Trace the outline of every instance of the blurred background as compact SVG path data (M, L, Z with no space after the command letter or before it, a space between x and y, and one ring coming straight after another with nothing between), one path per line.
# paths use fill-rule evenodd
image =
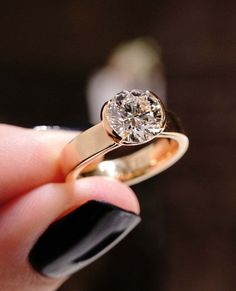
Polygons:
M190 149L184 158L170 169L154 178L134 187L141 203L143 221L126 239L110 252L93 264L75 275L58 290L63 291L160 291L231 291L236 290L236 177L235 171L236 155L236 104L235 91L236 59L235 1L188 0L92 1L66 0L49 1L9 0L0 2L0 122L29 127L42 124L72 127L86 127L97 120L96 113L102 98L114 90L127 89L133 85L153 89L166 101L168 108L178 113L190 139Z

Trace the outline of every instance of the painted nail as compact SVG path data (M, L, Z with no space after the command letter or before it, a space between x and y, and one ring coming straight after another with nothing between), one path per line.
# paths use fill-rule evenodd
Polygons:
M83 268L97 259L108 251L127 235L141 220L139 216L131 212L129 212L110 204L93 200L86 203L64 217L50 225L46 231L41 236L33 247L29 254L29 261L34 269L45 276L52 277L58 277L67 276Z

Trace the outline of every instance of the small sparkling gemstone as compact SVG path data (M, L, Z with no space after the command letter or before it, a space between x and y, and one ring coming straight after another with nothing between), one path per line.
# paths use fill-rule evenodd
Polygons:
M147 142L155 137L163 130L164 120L165 120L163 107L159 99L155 95L148 91L133 90L131 91L123 91L117 94L108 102L106 112L107 120L112 128L115 132L122 140L122 142L129 144L134 144Z

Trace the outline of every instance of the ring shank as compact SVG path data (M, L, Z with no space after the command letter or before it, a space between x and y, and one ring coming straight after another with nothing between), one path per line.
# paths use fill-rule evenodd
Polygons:
M172 165L184 155L188 147L188 138L180 132L179 125L176 121L169 118L169 126L166 128L172 130L160 133L152 142L133 152L117 158L107 159L107 154L111 151L118 149L121 145L115 142L107 133L104 129L102 123L97 124L79 135L68 144L67 144L62 153L62 157L61 161L63 170L67 176L67 180L72 180L87 176L92 176L96 175L116 178L129 185L133 185L149 178L163 171ZM136 147L131 146L126 148L131 148L135 149Z

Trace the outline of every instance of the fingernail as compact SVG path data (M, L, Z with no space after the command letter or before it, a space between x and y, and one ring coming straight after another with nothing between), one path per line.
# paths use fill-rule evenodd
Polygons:
M33 268L40 273L49 277L58 277L67 276L83 268L94 261L113 247L131 231L141 220L139 216L133 213L129 212L110 204L93 200L88 202L49 226L47 230L43 233L31 250L29 256L29 260Z

